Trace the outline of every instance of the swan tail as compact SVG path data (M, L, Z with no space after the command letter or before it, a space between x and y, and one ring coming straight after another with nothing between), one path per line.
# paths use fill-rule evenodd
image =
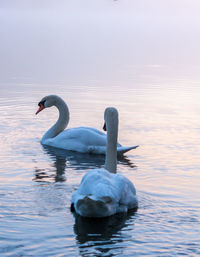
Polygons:
M107 196L100 198L102 199L95 200L97 199L92 199L91 196L85 196L84 198L80 199L75 203L73 204L72 202L73 208L75 211L77 213L82 216L87 217L104 217L112 215L113 214L109 211L113 209L111 207L110 209L110 204L112 204L112 200L111 198Z
M122 155L127 152L133 149L135 149L139 147L139 145L135 145L137 146L126 147L122 147L124 146L117 147L117 154L118 156Z
M104 154L105 156L106 152L106 147L104 146L97 146L99 147L93 146L89 146L88 149L88 153L95 154ZM133 149L135 149L139 147L139 145L129 147L125 147L120 145L118 146L117 147L117 154L118 156L122 155L127 152Z

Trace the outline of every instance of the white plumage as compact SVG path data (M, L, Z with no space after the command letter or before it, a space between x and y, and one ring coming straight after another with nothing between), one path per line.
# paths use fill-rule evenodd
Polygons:
M95 169L89 172L83 177L79 187L72 196L72 203L71 208L77 213L82 216L87 217L104 217L109 216L115 214L119 212L126 212L130 209L137 208L138 202L135 188L132 182L127 178L120 174L116 174L117 156L117 146L118 124L118 111L114 108L107 108L105 111L105 121L107 129L107 143L106 154L105 169Z
M84 176L78 189L72 196L72 202L74 206L75 210L79 215L87 217L103 217L110 216L117 213L122 212L126 212L130 209L136 208L138 203L135 188L131 181L125 177L119 174L113 174L108 171L104 169L95 169L90 171Z
M39 103L39 108L36 114L45 108L53 106L57 107L59 111L59 117L56 123L46 132L42 138L41 142L43 145L47 145L67 150L70 150L79 152L84 153L105 154L106 150L106 134L94 128L88 127L82 127L72 128L65 130L69 122L69 111L67 106L65 102L58 96L54 95L50 95L43 98ZM138 147L139 146L123 147L118 142L117 149L118 155L121 155L130 150Z

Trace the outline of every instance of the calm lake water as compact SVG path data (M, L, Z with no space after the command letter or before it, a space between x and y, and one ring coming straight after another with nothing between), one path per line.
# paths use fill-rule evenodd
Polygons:
M1 135L0 200L0 228L1 256L130 256L134 255L168 256L181 255L194 256L200 254L199 244L200 240L200 200L199 173L200 163L199 159L200 145L199 135L200 131L199 112L200 107L198 99L199 90L196 86L188 88L186 82L177 86L175 81L170 86L146 85L127 87L115 84L111 86L105 85L41 85L23 84L2 85L1 89L0 110L1 123L0 130ZM37 103L45 94L56 93L62 96L69 105L71 117L69 127L82 125L95 127L101 130L103 122L103 112L106 106L117 106L120 116L119 139L123 145L131 145L140 144L139 148L128 153L123 160L118 161L118 172L126 176L135 184L139 200L139 208L136 213L122 214L98 221L76 217L70 212L70 205L71 195L78 186L83 175L90 169L103 166L105 157L80 154L49 148L44 148L40 143L40 139L43 134L57 119L57 110L53 108L44 111L36 116ZM8 89L12 87L12 92Z
M47 9L25 5L20 9L18 5L10 6L4 2L4 8L0 10L1 53L0 68L0 236L0 256L153 256L200 256L200 116L199 35L199 22L194 22L198 8L189 9L186 5L186 12L174 1L174 9L169 6L161 7L158 1L152 1L152 6L144 8L134 1L102 1L102 3L87 5L91 1L84 1L86 6L71 3L65 10L53 8L53 0ZM118 160L118 172L129 178L135 185L139 201L139 209L134 213L120 214L104 219L86 219L76 216L70 212L71 195L78 186L84 174L91 169L104 166L104 156L82 154L44 147L40 143L41 137L56 120L58 116L56 108L47 109L36 116L37 105L42 97L50 94L56 94L62 97L69 106L70 114L69 127L84 126L91 126L101 130L104 122L103 117L104 109L109 106L115 106L119 112L119 142L125 146L140 145L137 149L127 153L124 158ZM188 20L190 26L185 26Z

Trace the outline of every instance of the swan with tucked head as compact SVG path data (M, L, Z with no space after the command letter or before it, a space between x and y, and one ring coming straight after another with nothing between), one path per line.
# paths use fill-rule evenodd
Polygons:
M69 110L67 105L62 98L56 95L48 95L43 98L38 104L39 108L36 114L49 107L56 106L59 112L59 117L56 123L46 132L42 138L41 142L43 145L47 145L67 150L75 151L83 153L105 154L106 150L106 134L94 128L88 127L82 127L72 128L65 130L69 122ZM118 143L117 146L117 151L118 155L122 155L126 152L133 149L137 148L139 146L124 147Z
M95 169L86 173L82 179L81 183L78 189L73 193L72 197L71 210L82 216L87 217L106 217L121 212L126 212L130 209L134 209L138 207L138 202L135 188L132 182L127 178L120 174L116 174L117 168L117 147L118 125L118 113L116 109L112 107L110 107L105 110L105 127L107 130L107 141L106 154L105 169Z

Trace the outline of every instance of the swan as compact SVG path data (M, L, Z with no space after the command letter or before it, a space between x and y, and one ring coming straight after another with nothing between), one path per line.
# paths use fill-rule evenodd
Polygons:
M73 193L72 197L71 206L71 210L82 216L87 217L106 217L121 212L126 212L130 209L136 209L138 206L138 202L136 194L136 190L133 184L129 179L122 175L116 173L117 165L117 147L118 125L118 113L116 109L112 107L108 107L105 111L104 115L107 132L107 145L106 152L105 169L95 169L90 171L83 176L82 180L78 189Z
M41 144L68 150L84 153L105 154L106 148L106 134L94 128L88 127L80 127L67 129L65 130L69 122L69 110L67 105L62 98L56 95L48 95L43 98L38 104L39 108L36 113L37 114L46 108L53 107L51 106L56 106L59 112L59 117L57 121L43 136L41 140ZM122 155L126 152L133 149L137 148L139 146L124 147L118 143L117 151L118 155Z

